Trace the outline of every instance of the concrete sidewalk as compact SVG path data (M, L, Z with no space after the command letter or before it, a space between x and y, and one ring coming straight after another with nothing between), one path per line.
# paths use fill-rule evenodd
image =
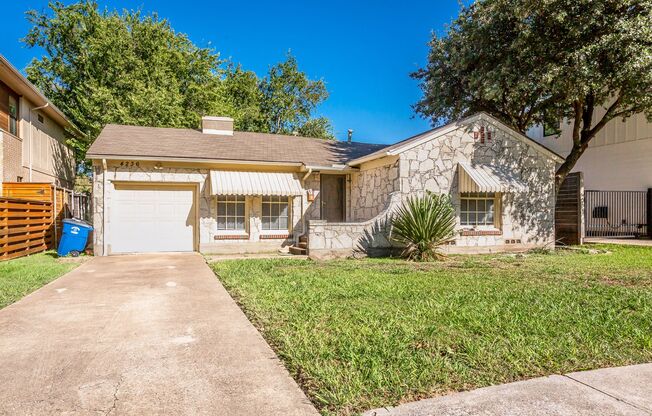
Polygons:
M93 258L73 271L0 311L0 367L3 371L0 386L0 415L236 415L318 416L317 412L281 364L272 350L222 286L199 254L157 254Z
M367 416L536 416L647 416L652 415L652 364L639 365L557 375L495 386L408 403L391 408L371 410L363 414Z

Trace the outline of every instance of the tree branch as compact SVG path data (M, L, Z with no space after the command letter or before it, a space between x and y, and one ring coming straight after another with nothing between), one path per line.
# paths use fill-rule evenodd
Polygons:
M613 113L618 106L622 100L622 96L620 94L617 98L608 108L606 112L599 122L592 128L589 130L587 138L584 139L588 142L600 130L611 120L617 115Z

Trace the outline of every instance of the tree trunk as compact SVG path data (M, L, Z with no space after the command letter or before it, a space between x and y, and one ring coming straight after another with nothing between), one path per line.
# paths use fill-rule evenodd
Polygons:
M572 171L576 163L584 152L587 146L588 145L583 145L574 145L571 151L562 164L557 170L555 176L555 190L558 194L560 188L568 174Z

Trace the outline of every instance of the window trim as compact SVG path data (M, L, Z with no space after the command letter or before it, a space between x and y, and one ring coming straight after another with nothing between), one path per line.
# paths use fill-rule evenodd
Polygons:
M291 231L292 227L291 221L292 217L292 197L288 196L276 196L271 195L267 196L261 196L261 209L260 222L261 224L260 228L261 235L278 235L287 233L288 235ZM268 229L264 229L264 218L272 218L272 216L264 216L265 197L269 198L273 198L275 197L281 199L285 198L285 202L287 205L287 228ZM276 204L280 205L283 203L274 201L269 204Z
M218 235L223 236L248 236L249 234L249 197L242 195L219 195L215 197L215 217L217 232ZM244 212L243 217L244 229L220 229L218 224L219 222L219 218L223 217L227 219L227 225L229 216L227 215L219 215L219 210L218 206L220 203L220 197L231 198L237 198L242 197L243 199L242 203L244 204ZM241 216L236 215L232 218L237 218ZM227 204L231 201L227 200Z
M18 137L19 133L19 99L9 93L7 101L8 133ZM12 115L11 109L12 105L12 100L15 107L15 115ZM14 123L14 127L15 131L12 131L12 120Z
M498 192L494 193L486 193L479 192L475 193L460 193L459 223L463 230L475 230L496 231L500 231L502 227L501 219L502 215L502 194ZM493 224L462 224L462 215L463 217L462 204L462 200L493 200ZM468 194L478 194L478 196L469 196ZM479 196L483 194L488 196ZM463 212L469 213L468 210Z

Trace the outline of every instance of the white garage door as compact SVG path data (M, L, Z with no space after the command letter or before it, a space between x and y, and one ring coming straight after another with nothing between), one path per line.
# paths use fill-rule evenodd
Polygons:
M112 195L109 208L110 214L110 220L108 226L110 253L160 252L173 251L194 251L194 230L195 224L194 195L193 188L188 186L140 185L121 185L115 184L115 191Z

